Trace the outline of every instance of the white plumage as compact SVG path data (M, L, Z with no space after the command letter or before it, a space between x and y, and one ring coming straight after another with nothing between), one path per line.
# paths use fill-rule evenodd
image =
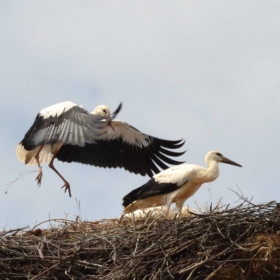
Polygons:
M33 124L17 147L16 152L18 159L28 165L33 165L37 164L39 168L39 172L36 178L39 186L42 180L42 174L41 163L50 162L49 167L54 170L64 183L65 191L68 190L71 197L70 185L54 167L53 162L55 158L64 162L76 162L93 165L101 167L118 168L123 168L136 174L153 176L153 174L159 172L158 166L163 169L169 168L166 164L180 164L181 162L173 160L168 156L175 157L182 155L185 152L175 152L170 150L182 147L185 141L179 140L172 141L160 139L143 133L131 126L119 120L113 120L121 109L121 103L112 115L109 109L106 105L101 105L95 108L93 112L89 113L81 107L70 101L59 103L41 110L38 114Z
M166 212L163 206L158 206L156 207L150 207L142 209L135 210L134 212L127 213L125 214L121 217L119 218L126 220L126 219L130 220L134 220L134 219L138 220L145 219L148 217L159 218L163 216L167 217L166 216ZM191 208L187 206L186 206L182 208L180 213L180 217L191 216L190 211L192 212ZM168 218L173 218L179 213L174 209L173 211L173 209L168 212Z
M58 103L50 106L43 109L39 112L39 116L44 117L42 118L47 119L51 117L60 117L61 115L77 105L74 103L70 101L65 101L67 102ZM102 107L104 106L105 108L105 105L101 105ZM93 114L97 114L94 112L93 110ZM78 106L81 108L82 108L82 106ZM108 109L108 107L106 106L107 108L105 109Z
M201 166L190 164L183 164L171 167L155 175L144 185L132 191L123 198L124 213L128 213L140 209L151 207L164 206L168 214L171 203L176 203L176 207L179 212L182 209L184 202L196 192L203 183L214 181L219 176L219 170L218 163L221 162L241 167L241 165L230 160L217 151L211 151L206 154L205 159L208 169Z

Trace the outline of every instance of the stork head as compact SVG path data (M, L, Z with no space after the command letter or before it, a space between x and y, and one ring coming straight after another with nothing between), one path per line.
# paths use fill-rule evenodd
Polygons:
M241 165L227 158L220 153L221 152L215 151L211 151L207 153L205 157L205 160L207 164L211 162L212 161L220 162L228 164L237 166L242 167Z
M105 118L106 120L109 116L110 118L110 110L108 106L104 105L100 105L98 106L93 110L92 114L101 116Z
M100 105L96 107L92 113L92 114L101 116L102 117L106 120L108 125L112 128L113 132L115 130L112 124L112 120L120 110L121 109L119 107L118 111L111 114L110 111L109 107L105 105ZM122 105L118 106L120 107Z

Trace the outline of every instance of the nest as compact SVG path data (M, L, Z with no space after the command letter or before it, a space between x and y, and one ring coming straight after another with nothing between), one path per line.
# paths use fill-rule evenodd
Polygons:
M190 217L176 217L169 219L147 217L141 220L124 221L116 220L103 220L96 222L87 222L64 220L52 220L41 223L31 230L24 228L0 232L0 279L131 279L254 279L280 279L280 205L275 202L256 205L244 200L240 205L233 208L227 206L210 209L207 213L201 214L192 213ZM44 223L49 223L47 229L42 229Z

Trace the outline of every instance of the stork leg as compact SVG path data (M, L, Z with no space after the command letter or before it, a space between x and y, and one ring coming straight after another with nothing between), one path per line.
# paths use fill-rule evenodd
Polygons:
M176 215L177 218L180 218L182 214L182 210L185 200L177 200L176 203L176 208L178 211Z
M42 149L44 145L42 145L39 150L36 154L35 157L39 170L38 169L38 174L35 180L36 182L37 180L37 185L40 187L42 179L43 173L42 174L42 170L39 160L39 156L40 152Z
M176 202L176 208L180 214L182 211L183 205L185 201L184 199L183 201L181 200L179 201L178 199Z
M164 206L162 210L162 211L165 215L165 218L168 219L169 215L170 208L171 206L171 202L173 201L169 200L171 201L167 201L167 202Z
M52 158L49 164L49 167L54 171L55 171L58 176L63 180L64 184L62 187L62 188L65 187L65 193L68 189L69 195L71 198L71 191L69 182L66 181L63 177L57 170L54 166L53 163L53 162L56 156L58 151L56 150L54 153Z

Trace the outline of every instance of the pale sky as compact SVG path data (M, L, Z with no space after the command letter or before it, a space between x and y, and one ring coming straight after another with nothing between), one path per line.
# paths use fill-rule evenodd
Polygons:
M0 229L7 229L25 226L32 226L49 218L65 218L74 219L78 215L84 220L94 220L119 217L122 212L122 197L135 188L145 183L150 178L128 173L121 169L106 169L74 163L69 164L55 161L55 166L71 184L72 199L61 189L62 181L47 165L43 165L43 182L40 188L36 186L37 166L26 166L17 160L15 149L41 109L56 103L69 100L91 111L98 105L105 104L113 110L123 101L123 108L117 117L145 133L161 138L174 140L184 138L186 142L182 150L188 150L179 160L205 166L204 157L209 150L217 150L229 158L241 164L243 168L220 164L220 176L215 182L202 185L201 189L186 202L195 209L195 202L202 207L207 203L217 203L222 197L222 202L234 206L238 198L230 189L241 192L255 203L260 203L278 199L280 195L278 179L279 166L280 76L280 1L196 1L129 1L60 1L46 1L0 1L0 67L1 114L2 132L1 136ZM18 179L5 193L8 183L18 178L22 172L36 171Z

